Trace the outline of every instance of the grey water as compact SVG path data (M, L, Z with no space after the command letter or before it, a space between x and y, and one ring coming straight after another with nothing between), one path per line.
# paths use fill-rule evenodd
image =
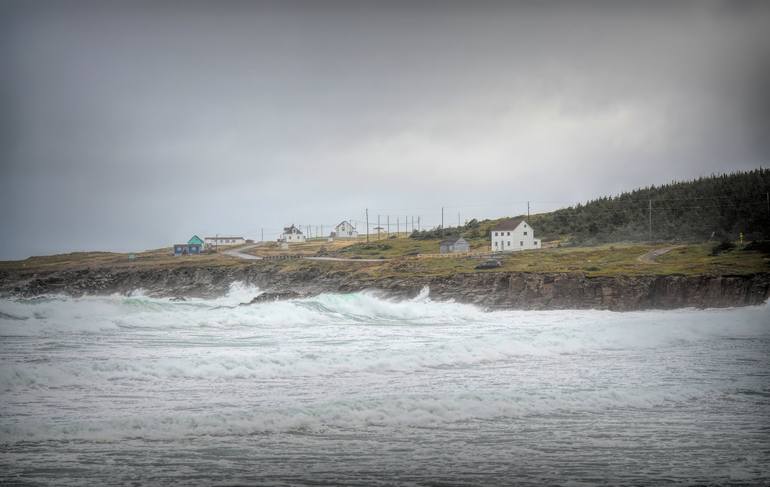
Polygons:
M236 285L224 299L175 302L140 295L0 301L0 484L67 485L233 485L423 485L770 484L770 310L767 306L719 310L688 310L618 313L603 311L484 311L464 304L432 302L426 292L410 301L392 302L363 292L243 306L258 290Z

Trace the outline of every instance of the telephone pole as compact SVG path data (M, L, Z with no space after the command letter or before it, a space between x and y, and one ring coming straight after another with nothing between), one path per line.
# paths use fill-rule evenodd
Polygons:
M397 215L396 220L396 236L398 239L400 228L399 218Z
M444 208L442 205L441 210L441 234L443 237L444 233Z
M261 237L260 241L263 242L264 242L264 228L261 228Z
M458 213L458 228L460 228L461 224L461 216L459 211Z
M386 238L390 239L390 228L389 215L386 216L387 226L387 231Z
M531 202L527 201L527 221L529 221L530 217L530 203Z
M369 240L369 222L368 213L368 209L367 207L365 211L366 221L366 241L368 244Z
M421 216L418 216L418 219L417 226L419 232L421 229Z

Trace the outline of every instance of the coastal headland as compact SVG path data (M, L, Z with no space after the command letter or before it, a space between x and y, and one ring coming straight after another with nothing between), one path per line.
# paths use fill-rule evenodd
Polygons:
M498 256L500 266L492 269L476 269L487 258L480 254L444 256L428 253L438 242L402 238L367 242L359 241L333 245L323 242L307 242L284 252L272 244L257 245L241 251L259 258L250 261L225 252L173 258L168 248L139 253L129 258L128 254L97 252L65 254L0 263L0 295L7 297L32 297L44 295L129 294L140 290L150 295L170 298L213 297L225 294L233 282L256 285L265 293L260 300L308 296L324 293L373 292L394 299L411 298L428 287L431 299L468 303L491 309L584 309L631 310L746 306L764 303L770 295L770 257L765 246L751 244L716 253L713 243L688 244L652 243L625 243L580 247L557 247Z

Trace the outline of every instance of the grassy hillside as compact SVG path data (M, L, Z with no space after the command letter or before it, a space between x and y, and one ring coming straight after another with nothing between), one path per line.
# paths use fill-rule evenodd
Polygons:
M677 246L661 256L646 260L642 258L654 250L670 249L666 244L634 244L633 243L573 248L557 248L519 252L500 256L502 267L489 270L476 270L475 266L482 260L475 258L418 258L387 261L377 265L364 267L362 271L373 275L402 277L422 275L450 275L460 273L489 272L551 272L578 273L595 276L690 275L742 275L770 271L770 254L748 248L736 249L716 255L712 254L712 246L707 244L692 244Z
M657 275L750 274L770 271L770 246L745 245L714 253L712 244L607 244L589 247L568 247L519 252L498 256L503 266L489 270L476 270L475 266L484 259L464 256L447 258L404 256L412 251L435 250L436 240L418 240L402 238L347 246L339 252L350 257L384 257L380 262L356 261L339 262L298 259L280 261L268 260L246 261L220 253L195 256L173 257L168 249L137 253L135 260L129 262L127 254L93 252L29 258L25 260L0 262L0 281L6 271L38 272L70 270L103 269L118 270L132 268L140 270L207 267L255 267L268 271L292 272L313 269L323 272L349 272L353 274L363 273L372 277L383 276L407 277L419 275L451 275L457 273L496 272L549 272L582 273L592 276L642 275ZM645 259L651 252L669 250L665 254ZM377 245L390 245L384 249Z

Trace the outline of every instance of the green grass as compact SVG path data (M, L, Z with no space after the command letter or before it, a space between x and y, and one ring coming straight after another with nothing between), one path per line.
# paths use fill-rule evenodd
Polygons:
M659 275L750 274L760 272L770 272L770 256L758 252L737 250L716 256L710 256L712 245L702 244L683 246L657 258L654 263L646 263L639 260L640 256L652 250L668 246L659 244L616 244L590 247L558 248L518 252L497 257L503 265L499 268L486 270L476 270L475 266L483 260L476 257L434 258L413 258L388 261L366 269L368 273L393 276L446 275L461 273L486 272L532 272L555 273L579 273L591 276L620 276Z
M333 253L340 257L383 258L389 259L392 258L415 256L419 254L439 254L439 239L435 239L419 240L401 237L388 239L384 238L377 240L370 239L369 243L362 242L345 247ZM485 239L475 239L469 241L472 251L485 251L489 250L489 242Z
M128 261L128 254L101 252L84 252L32 258L21 261L0 262L0 271L25 271L29 272L102 268L149 268L245 266L257 267L265 271L326 273L337 272L349 273L369 278L454 275L459 273L504 272L581 273L589 276L698 275L750 274L760 272L770 272L770 254L737 249L714 256L710 254L714 244L697 244L679 245L669 252L658 257L651 263L640 261L639 257L652 250L671 247L667 244L617 244L586 247L568 247L526 251L496 256L503 264L500 268L476 271L475 266L485 259L477 257L417 257L416 254L437 253L438 240L415 240L402 238L354 244L336 249L333 254L343 257L383 258L381 262L352 262L312 261L297 259L274 261L247 261L221 254L178 257L170 256L170 249L160 249L136 254L136 260Z
M37 256L18 261L0 261L0 270L7 271L49 271L91 269L98 268L125 268L129 267L148 268L159 268L183 266L232 266L243 265L243 260L223 254L207 254L184 256L173 256L171 247L134 253L134 260L129 260L129 253L93 252L79 252L46 256Z

